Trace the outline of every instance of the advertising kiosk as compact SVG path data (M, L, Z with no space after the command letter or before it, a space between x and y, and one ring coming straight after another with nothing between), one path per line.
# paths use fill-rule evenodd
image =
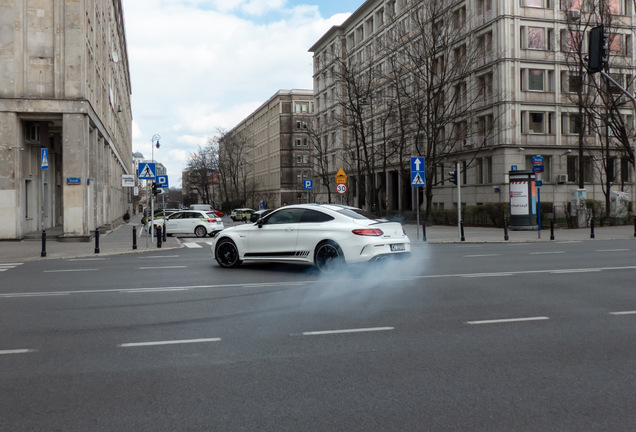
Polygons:
M538 207L537 202L537 193L535 181L535 174L531 171L521 170L519 171L509 171L509 192L510 214L510 228L514 230L534 230L538 229L537 216Z

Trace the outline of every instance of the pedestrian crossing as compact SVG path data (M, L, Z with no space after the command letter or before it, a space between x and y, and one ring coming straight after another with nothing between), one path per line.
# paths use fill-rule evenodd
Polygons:
M210 247L213 243L213 241L205 241L201 242L187 241L188 242L183 242L183 246L189 248L197 248Z
M18 267L24 263L0 263L0 272L2 272Z

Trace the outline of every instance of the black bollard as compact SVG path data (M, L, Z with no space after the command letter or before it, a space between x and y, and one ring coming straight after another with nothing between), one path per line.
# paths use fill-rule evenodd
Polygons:
M94 253L100 253L99 242L99 238L100 234L99 232L99 228L96 228L95 233L95 248Z
M509 240L508 229L507 219L505 217L504 220L504 240L507 241Z
M137 241L136 228L137 227L133 226L133 230L132 232L133 238L133 242L132 249L135 250L137 249Z
M42 242L41 257L45 257L47 256L46 251L46 231L44 228L42 231ZM636 226L636 223L635 224ZM636 237L636 234L635 235Z
M164 223L162 228L163 236L163 242L165 243L167 240L167 228L165 218L164 219Z
M595 238L594 231L594 218L592 215L590 225L591 229L590 234L590 238Z
M157 225L156 230L157 244L157 248L161 248L162 246L162 227Z
M463 221L461 221L460 224L461 237L460 239L462 242L465 241L464 230Z
M634 216L634 237L636 237L636 216Z
M422 225L423 233L423 242L427 242L426 227L426 223L425 221Z
M550 223L550 232L551 232L550 236L550 240L555 240L554 231L554 220L551 220Z

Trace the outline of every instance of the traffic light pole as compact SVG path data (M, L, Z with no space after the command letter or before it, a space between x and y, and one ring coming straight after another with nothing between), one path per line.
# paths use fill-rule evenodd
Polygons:
M459 162L456 162L456 169L455 173L456 173L457 196L458 203L457 204L457 208L458 214L457 212L458 224L458 231L459 239L463 238L462 237L461 226L462 222L461 215L461 193L460 166Z

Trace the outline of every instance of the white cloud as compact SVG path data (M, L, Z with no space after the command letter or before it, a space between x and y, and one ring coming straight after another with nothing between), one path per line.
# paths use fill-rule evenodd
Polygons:
M287 0L123 0L129 61L131 70L133 106L133 151L139 151L149 158L151 149L151 136L160 133L162 146L154 151L155 159L167 166L172 185L178 186L189 153L206 144L209 137L214 136L219 128L229 130L280 89L312 88L312 59L308 49L332 26L343 22L349 14L337 15L328 19L321 18L317 6L287 6Z

